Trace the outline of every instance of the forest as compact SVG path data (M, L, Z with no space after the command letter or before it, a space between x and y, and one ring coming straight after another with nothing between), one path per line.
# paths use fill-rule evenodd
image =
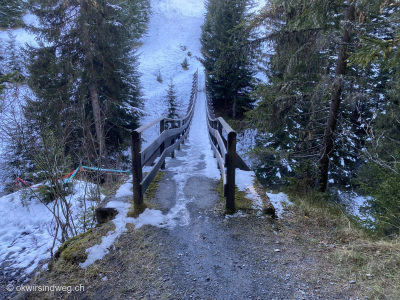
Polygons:
M396 1L336 1L270 0L261 11L251 12L252 2L237 0L229 2L208 0L207 4L208 10L202 32L202 61L208 75L207 81L215 106L239 128L255 135L255 141L251 153L254 168L260 181L266 186L282 187L290 186L298 192L317 191L329 194L333 202L341 199L337 196L346 191L366 196L368 200L361 212L372 217L361 221L377 235L396 236L400 227L399 184L399 91L399 13L400 3Z
M254 142L248 150L252 166L262 184L269 189L293 188L299 192L315 191L329 195L332 201L338 201L342 192L354 192L368 198L362 212L373 217L359 220L376 235L395 236L400 228L399 182L400 136L399 104L400 90L398 68L400 63L399 44L400 2L395 0L368 1L364 0L269 0L261 10L252 9L255 4L249 0L206 0L205 22L201 29L201 54L198 58L204 67L209 92L216 110L244 135L253 134ZM74 166L83 165L117 168L128 164L129 131L140 124L143 101L137 64L138 56L135 44L145 32L151 4L146 0L124 1L99 1L69 0L56 2L45 0L6 0L0 2L0 26L4 29L22 26L37 36L37 46L17 47L10 30L8 41L2 41L0 48L0 88L2 109L13 105L3 117L1 133L7 144L8 151L3 154L3 181L12 182L16 175L36 181L43 179L54 182ZM171 79L166 100L170 102L169 116L176 116L174 84ZM39 19L36 25L23 25L22 16L28 11Z

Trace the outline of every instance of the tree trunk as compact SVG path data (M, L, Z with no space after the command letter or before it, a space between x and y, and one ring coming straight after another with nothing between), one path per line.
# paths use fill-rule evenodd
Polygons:
M347 53L348 45L351 41L351 30L348 23L355 21L355 4L356 0L349 0L343 27L343 36L341 46L340 44L336 68L334 82L332 89L330 109L328 118L325 129L320 155L319 166L320 176L319 185L322 192L326 190L328 179L329 161L329 157L334 145L333 136L336 129L337 118L340 107L342 92L342 81L346 71L348 54Z
M95 80L95 72L92 53L91 50L91 45L89 37L89 34L86 21L82 23L82 38L83 46L85 54L85 58L87 65L90 81L88 83L95 125L97 140L99 148L99 157L101 162L102 157L107 155L106 151L105 136L104 132L102 128L101 119L101 111L97 87ZM83 13L87 15L89 14L86 1L80 0L81 8L84 12ZM107 159L105 159L104 162L107 167Z
M94 117L95 127L97 137L99 146L99 156L101 157L106 154L105 139L104 133L102 129L101 122L101 116L99 100L96 84L91 83L89 87L90 94L93 113Z
M237 99L236 94L233 98L232 109L232 118L235 119L236 119L236 111Z

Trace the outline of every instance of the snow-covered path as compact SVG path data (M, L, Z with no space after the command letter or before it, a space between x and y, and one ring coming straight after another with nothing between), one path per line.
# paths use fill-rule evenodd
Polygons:
M176 185L176 203L167 214L166 219L166 223L168 227L173 227L177 225L188 225L190 220L190 216L186 206L190 202L195 198L187 198L184 192L185 187L189 178L202 176L218 180L220 177L220 172L217 167L216 161L213 156L207 133L205 98L205 82L203 73L199 73L198 84L198 92L194 115L188 137L186 150L182 150L184 155L179 155L174 159L169 159L166 165L167 170L174 173L173 179Z

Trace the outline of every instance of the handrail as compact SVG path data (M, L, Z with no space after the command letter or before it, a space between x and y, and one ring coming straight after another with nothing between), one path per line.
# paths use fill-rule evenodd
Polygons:
M190 126L194 113L194 109L197 98L198 74L198 70L193 76L193 80L189 105L186 116L180 119L174 119L162 117L139 127L131 132L132 142L132 169L133 179L134 205L141 205L143 202L143 197L148 187L155 177L160 168L165 170L165 159L169 154L173 158L175 149L180 150L180 146L188 136ZM158 123L160 124L160 135L153 141L142 150L141 143L142 138L141 135L145 130ZM154 166L143 179L143 166L155 165ZM169 122L170 126L166 127Z
M242 170L250 171L250 169L236 152L236 138L237 134L222 117L215 118L214 112L211 101L211 97L206 90L206 96L207 106L206 104L208 134L213 152L218 163L218 167L221 171L221 175L223 182L223 187L224 195L226 198L226 209L235 210L235 171L236 167ZM223 136L223 130L226 133L227 139Z

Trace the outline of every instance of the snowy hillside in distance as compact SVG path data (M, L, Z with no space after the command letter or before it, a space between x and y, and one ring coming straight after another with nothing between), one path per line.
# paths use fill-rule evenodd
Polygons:
M16 41L22 46L26 44L26 43L30 45L37 45L37 44L35 40L35 36L28 33L25 29L21 28L13 30L12 31L13 35L17 36L16 37ZM37 20L36 16L30 14L26 14L23 18L24 23L28 25L31 24L37 24ZM4 40L3 41L8 39L8 35L7 31L0 31L0 40Z
M183 115L186 111L190 95L191 84L193 75L197 70L203 70L201 63L195 58L200 56L201 43L200 45L201 26L204 22L204 17L206 12L203 0L151 0L151 14L147 34L139 41L142 45L138 48L139 60L139 71L141 74L141 82L143 87L144 103L144 109L147 115L143 117L141 123L145 124L163 115L166 115L167 109L167 104L164 99L167 93L168 85L172 80L178 96L177 102L180 107L180 111ZM144 138L148 140L155 137L159 131L159 127L155 126L144 133ZM184 70L181 65L186 57L189 64L188 70ZM156 75L159 71L163 81L159 84ZM191 56L187 55L190 51Z

